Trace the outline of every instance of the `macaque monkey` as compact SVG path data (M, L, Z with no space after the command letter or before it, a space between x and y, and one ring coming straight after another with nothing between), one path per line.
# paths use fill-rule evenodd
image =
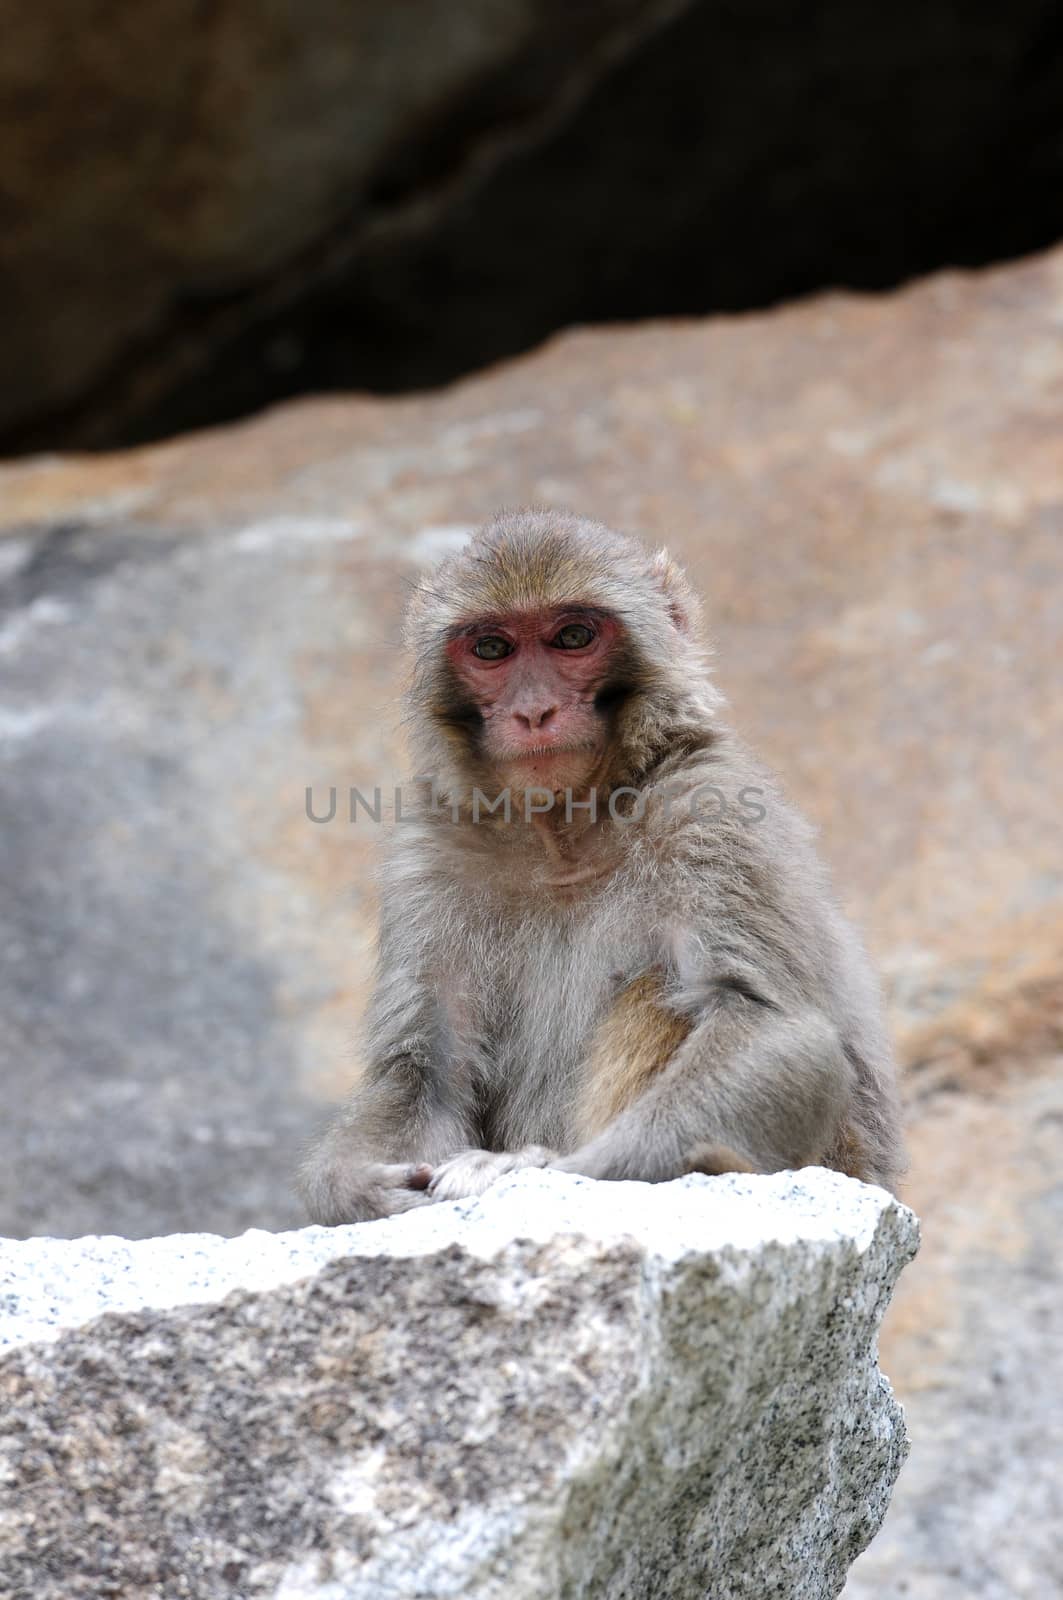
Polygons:
M393 829L382 877L378 975L367 1021L367 1064L362 1083L303 1165L302 1188L311 1218L326 1225L377 1218L438 1200L480 1194L502 1174L537 1165L602 1179L668 1180L690 1171L767 1173L819 1163L892 1189L903 1165L895 1078L875 984L857 938L836 907L807 827L722 721L700 641L697 603L670 557L573 515L525 510L502 513L416 588L405 630L413 659L408 706L419 773L430 775Z

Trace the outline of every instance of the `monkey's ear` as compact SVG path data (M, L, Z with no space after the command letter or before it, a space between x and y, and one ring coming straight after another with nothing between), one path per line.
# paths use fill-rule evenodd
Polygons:
M664 595L671 620L678 631L686 636L696 632L698 618L698 606L681 570L665 549L661 548L653 556L651 566L652 576Z

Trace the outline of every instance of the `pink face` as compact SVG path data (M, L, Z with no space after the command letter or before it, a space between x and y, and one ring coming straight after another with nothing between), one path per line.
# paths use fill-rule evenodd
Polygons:
M448 644L449 659L463 688L484 719L483 746L488 759L503 769L507 781L556 789L575 787L587 779L603 750L607 731L605 718L594 702L615 663L621 627L611 615L572 607L485 619L462 629Z

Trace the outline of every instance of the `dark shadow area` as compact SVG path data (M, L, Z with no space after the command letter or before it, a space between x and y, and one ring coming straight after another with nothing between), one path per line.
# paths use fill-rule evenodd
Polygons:
M64 409L7 430L7 449L135 443L241 415L298 392L344 389L395 392L444 384L573 324L757 308L829 287L881 290L937 268L977 266L1042 248L1063 234L1063 12L1048 0L1021 0L1006 9L986 0L878 5L831 0L800 9L776 0L706 0L644 42L602 79L567 121L415 224L371 230L353 252L307 249L281 283L218 297L184 295L167 320ZM379 212L417 189L427 169L399 151L370 197Z

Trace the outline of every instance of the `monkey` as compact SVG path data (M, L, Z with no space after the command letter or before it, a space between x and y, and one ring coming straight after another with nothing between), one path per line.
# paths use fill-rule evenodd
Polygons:
M669 553L570 513L525 509L501 512L413 589L404 631L412 663L405 703L418 769L413 807L392 827L381 870L377 976L367 1014L366 1072L348 1102L303 1162L300 1187L311 1219L329 1225L386 1217L426 1204L481 1194L504 1173L542 1165L602 1180L667 1181L692 1171L769 1173L820 1164L895 1191L903 1163L897 1084L877 986L859 938L839 909L808 825L722 717L695 595Z

